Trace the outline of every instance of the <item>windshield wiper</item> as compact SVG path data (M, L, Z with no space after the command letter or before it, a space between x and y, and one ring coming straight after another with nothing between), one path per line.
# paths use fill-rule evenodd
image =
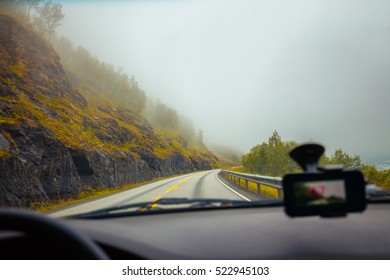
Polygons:
M168 206L177 205L188 205L188 207L178 209L214 208L259 206L281 206L283 202L280 200L268 200L248 201L240 200L218 199L200 199L178 198L163 198L152 202L145 202L126 204L123 205L105 208L98 210L73 216L76 218L90 218L107 216L111 214L124 213L141 213L153 211L167 211L177 209Z

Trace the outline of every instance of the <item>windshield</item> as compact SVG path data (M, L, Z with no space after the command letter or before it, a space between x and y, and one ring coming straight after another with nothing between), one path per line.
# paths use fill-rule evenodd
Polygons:
M322 143L327 149L320 160L320 166L341 164L345 169L361 169L367 182L367 197L387 195L390 188L389 118L390 89L390 3L386 1L302 1L190 1L44 1L1 1L0 10L0 206L24 208L48 213L54 217L73 215L98 211L107 214L112 211L151 212L173 209L219 208L282 205L283 197L282 178L285 174L300 172L300 168L287 154L300 143L310 141Z

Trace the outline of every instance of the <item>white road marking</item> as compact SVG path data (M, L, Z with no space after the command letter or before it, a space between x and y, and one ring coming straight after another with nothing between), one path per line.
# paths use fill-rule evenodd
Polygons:
M219 173L216 173L216 177L218 181L228 189L245 200L251 202L251 200L243 195L242 195L236 191L231 188L219 179L218 174Z

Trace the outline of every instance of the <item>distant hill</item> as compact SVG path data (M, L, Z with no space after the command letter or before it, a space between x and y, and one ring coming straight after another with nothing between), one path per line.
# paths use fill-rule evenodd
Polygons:
M239 150L233 147L222 145L215 143L210 143L208 146L218 158L220 161L223 167L232 167L241 166L242 164L241 162L242 154Z
M70 79L63 67L57 54L49 43L22 21L0 13L0 206L10 206L29 207L30 203L48 201L73 197L88 187L98 188L115 186L144 181L158 177L214 168L219 165L218 158L203 145L197 145L188 141L177 131L168 129L157 133L145 118L136 112L124 109L116 105L100 94L96 94L94 87L81 77L74 76Z

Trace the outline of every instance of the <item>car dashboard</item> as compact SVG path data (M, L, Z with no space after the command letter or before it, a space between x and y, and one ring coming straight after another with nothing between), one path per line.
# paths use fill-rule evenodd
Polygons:
M282 207L225 209L213 209L155 214L145 214L136 216L95 219L63 219L63 223L89 237L104 250L111 259L390 259L390 236L387 232L390 228L390 220L388 215L390 208L390 204L370 204L364 213L350 214L346 217L330 218L309 217L292 219L286 216Z

